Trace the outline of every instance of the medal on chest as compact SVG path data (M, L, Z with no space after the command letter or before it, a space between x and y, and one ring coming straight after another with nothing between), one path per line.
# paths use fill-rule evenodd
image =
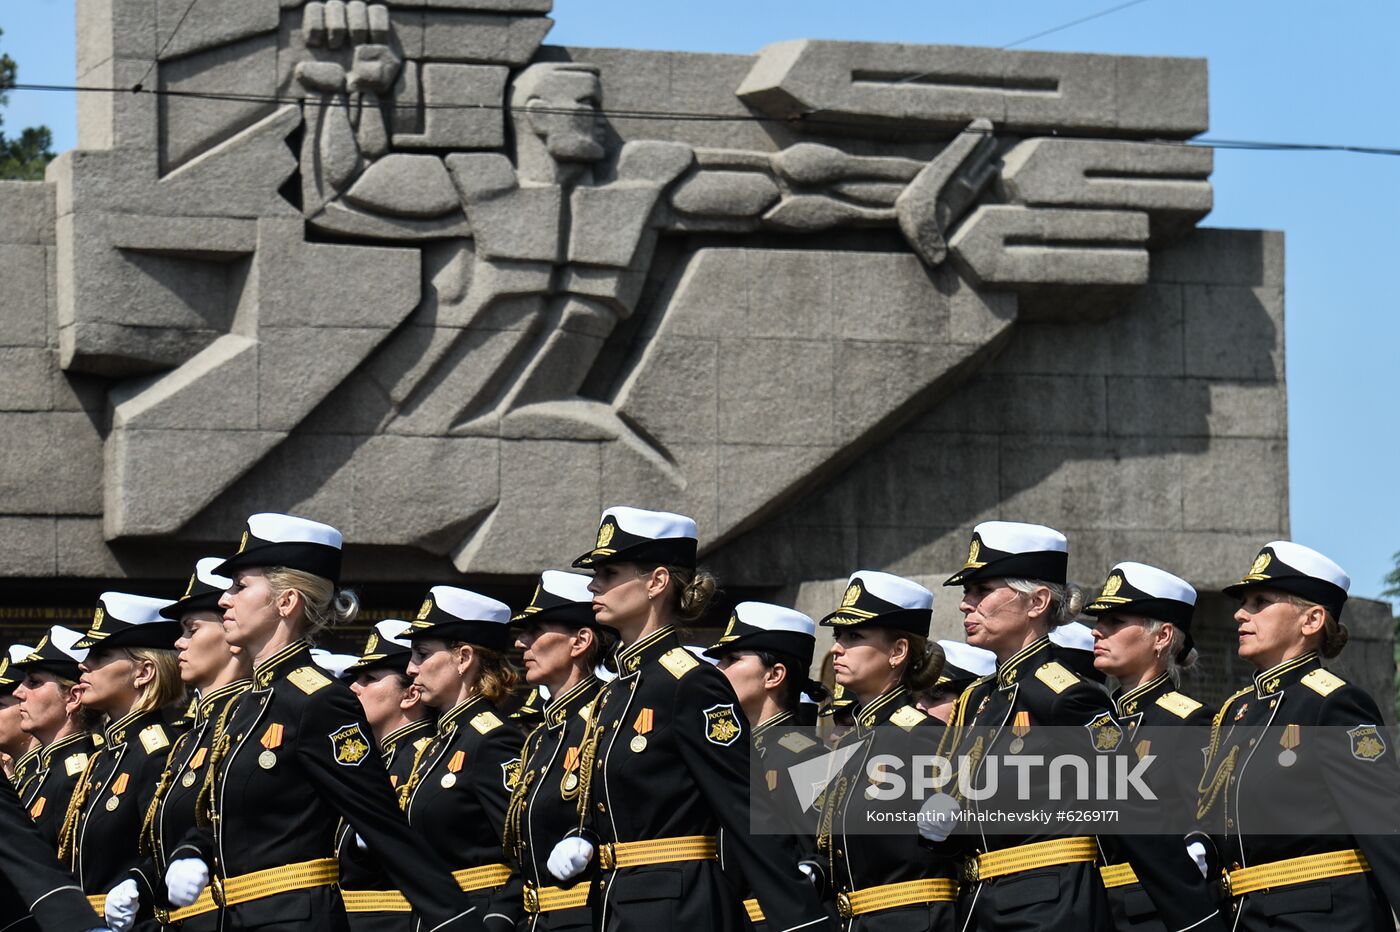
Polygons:
M1278 756L1278 763L1285 768L1292 767L1297 761L1297 754L1295 749L1301 742L1301 726L1297 724L1289 724L1284 729L1279 742L1283 749Z
M260 740L260 744L264 749L257 758L258 766L265 770L271 770L276 766L278 759L275 749L279 748L284 742L284 726L279 723L273 723L269 727Z
M1031 726L1029 712L1023 710L1016 713L1013 722L1012 731L1014 736L1009 745L1009 749L1012 754L1019 754L1025 747L1025 736L1029 733Z
M636 733L629 743L630 750L635 753L642 753L649 745L647 736L652 730L654 726L654 710L650 708L642 708L634 722L633 728Z
M457 773L461 771L465 763L465 754L464 750L457 750L447 762L447 771L440 780L440 784L443 789L451 789L457 782Z
M106 802L105 807L106 811L113 812L119 807L122 796L126 791L130 781L129 774L125 773L121 773L112 783L110 789L111 795Z

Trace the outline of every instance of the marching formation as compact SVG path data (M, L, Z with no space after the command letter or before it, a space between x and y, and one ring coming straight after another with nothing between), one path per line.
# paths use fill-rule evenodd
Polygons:
M233 557L200 559L180 599L104 592L86 632L55 626L34 647L15 645L0 661L0 744L11 779L0 784L0 930L318 930L368 932L719 930L898 932L925 930L1391 930L1400 893L1400 770L1376 701L1323 664L1344 648L1348 576L1326 556L1287 540L1266 544L1234 587L1239 656L1258 672L1217 711L1182 691L1180 672L1194 662L1194 588L1162 568L1122 561L1088 597L1067 580L1068 540L1050 527L991 520L974 528L966 564L944 584L961 593L964 641L932 640L933 592L914 581L879 571L853 572L839 604L819 622L785 605L740 601L716 644L692 648L685 630L711 609L718 581L697 566L698 527L684 515L614 506L571 571L543 571L529 604L517 608L452 584L431 587L414 618L374 624L361 654L340 667L312 652L319 634L358 613L356 596L341 586L342 536L334 527L291 515L253 514ZM1090 770L1145 772L1146 794L1117 800L1133 829L1066 824L1070 765L1033 779L994 778L998 761L1020 767L1078 755ZM811 678L818 624L832 629L828 688ZM932 788L897 772L918 761L952 764ZM1058 814L998 824L1009 811Z

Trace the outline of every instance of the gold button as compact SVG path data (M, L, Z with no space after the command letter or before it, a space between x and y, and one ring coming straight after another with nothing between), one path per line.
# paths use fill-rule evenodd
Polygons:
M596 804L597 811L600 813L605 813L606 809L605 805L601 802Z

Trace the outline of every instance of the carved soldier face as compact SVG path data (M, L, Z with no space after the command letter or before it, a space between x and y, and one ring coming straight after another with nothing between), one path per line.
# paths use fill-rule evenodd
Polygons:
M592 162L603 158L605 151L601 141L601 126L598 116L601 99L601 84L597 75L588 71L556 69L544 75L525 105L531 126L544 143L549 154L559 162Z

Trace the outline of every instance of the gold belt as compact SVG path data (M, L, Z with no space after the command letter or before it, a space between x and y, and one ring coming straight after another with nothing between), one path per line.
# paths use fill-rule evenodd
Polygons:
M601 846L600 855L600 866L605 870L610 870L666 863L717 859L717 849L715 836L680 836L676 837L630 842L608 843Z
M341 893L346 913L394 912L399 913L411 912L411 908L404 896L398 890L348 890L342 889Z
M1071 837L1035 843L982 853L964 863L964 879L970 882L983 881L1015 873L1051 866L1095 861L1099 852L1093 837Z
M214 877L211 883L190 906L170 911L168 921L177 922L221 908L230 907L287 892L336 884L339 878L339 866L337 858L323 858L258 871L225 879Z
M523 895L524 908L527 913L533 914L546 913L559 910L583 907L588 904L589 886L586 882L568 890L558 887L546 887L538 888L528 883L524 886Z
M500 886L509 881L512 876L512 871L509 866L502 864L487 865L454 871L452 875L462 892L473 892Z
M1363 852L1358 849L1350 849L1277 861L1255 866L1231 870L1226 873L1226 888L1232 896L1241 896L1258 890L1365 872L1369 872L1371 868Z
M756 898L750 898L743 901L743 906L750 922L755 924L764 922L766 918L758 901Z
M952 880L937 878L926 878L911 881L875 886L837 894L838 911L841 917L847 919L874 912L910 905L937 902L954 902L958 894L958 884Z
M1130 863L1101 866L1100 870L1104 887L1109 889L1131 885L1139 882Z

